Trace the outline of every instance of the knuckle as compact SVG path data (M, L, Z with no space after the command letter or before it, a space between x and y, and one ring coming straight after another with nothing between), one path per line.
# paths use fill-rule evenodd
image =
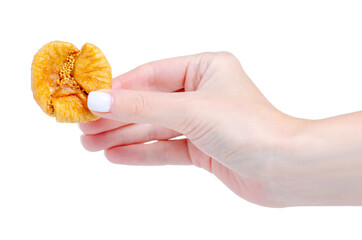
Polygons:
M216 66L229 68L231 66L240 67L241 65L240 61L238 59L235 55L230 52L226 51L222 51L220 52L205 52L200 54L199 59L199 63L200 63L204 62L208 64L205 65L212 65Z
M240 63L237 57L233 54L230 52L224 51L222 52L218 52L217 56L220 60L225 62L228 63L240 64Z
M195 128L204 114L205 109L208 109L210 106L207 98L203 97L200 93L195 92L195 93L189 95L187 99L187 103L191 103L187 106L188 111L184 113L182 118L179 119L178 128L179 131L186 135L190 135L193 131L194 133Z
M199 54L200 57L208 59L212 59L216 57L218 53L219 52L203 52Z
M137 92L134 92L127 102L127 104L126 108L128 109L128 113L132 116L136 116L135 117L144 115L145 114L146 114L150 107L150 103L148 95Z
M235 57L231 52L227 51L221 51L217 53L219 54L218 55L222 57L229 58L235 58Z
M145 83L147 84L146 88L148 89L152 87L153 86L155 81L156 81L155 74L156 76L156 71L153 62L151 62L143 64L138 67L137 68L138 72L145 78Z
M204 52L199 55L204 58L219 59L226 59L233 60L237 59L234 54L230 53L232 52L224 51L221 51L217 52Z

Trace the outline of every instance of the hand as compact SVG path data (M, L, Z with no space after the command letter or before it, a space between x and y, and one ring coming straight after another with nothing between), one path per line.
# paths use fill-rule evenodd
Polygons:
M272 106L252 82L243 70L238 60L231 53L207 53L152 62L139 67L114 79L112 89L89 93L88 107L102 119L79 125L83 132L82 141L84 147L90 151L105 150L106 157L113 163L136 165L192 164L210 171L239 196L249 201L263 206L278 207L301 205L325 205L351 203L355 202L338 202L335 197L350 186L348 178L342 185L339 176L330 169L328 163L318 151L319 147L309 144L314 142L321 143L320 139L311 137L322 127L312 128L319 125L334 129L334 125L294 118L284 114ZM331 183L337 183L342 187L338 190L327 188ZM326 168L331 171L327 178L320 178ZM168 140L184 134L188 139L176 140ZM152 144L142 144L151 140L160 140ZM337 134L333 139L340 139ZM313 153L308 151L313 148Z
M114 79L112 90L102 90L112 95L112 101L109 112L95 112L102 119L79 125L83 132L82 142L85 148L91 151L105 150L106 157L113 163L139 165L194 164L209 171L214 174L238 195L249 201L266 206L278 206L273 191L272 180L274 172L273 165L278 159L278 144L291 135L300 122L281 113L270 104L250 80L235 57L228 53L204 53L197 55L163 60L146 64L139 67ZM184 134L188 139L176 140L167 140ZM143 143L152 140L161 140L148 146Z

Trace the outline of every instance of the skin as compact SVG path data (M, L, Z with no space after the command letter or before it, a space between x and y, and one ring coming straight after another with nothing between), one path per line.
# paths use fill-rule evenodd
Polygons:
M93 112L101 118L97 121L79 124L84 134L81 138L82 145L89 151L104 150L106 158L113 163L133 165L193 165L205 169L213 174L239 196L251 202L262 206L275 207L318 205L362 205L362 149L359 145L362 141L362 111L320 120L298 119L287 115L276 109L263 95L245 73L237 59L232 54L225 52L206 53L157 61L142 65L114 79L112 89L102 90L112 95L111 111L105 113ZM184 135L188 139L168 140L174 137ZM160 140L152 144L142 144L151 140Z

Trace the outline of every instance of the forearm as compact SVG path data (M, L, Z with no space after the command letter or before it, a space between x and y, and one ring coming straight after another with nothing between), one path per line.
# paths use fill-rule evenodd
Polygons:
M281 186L280 191L283 201L285 205L362 205L362 111L320 120L306 121L288 144L285 154L280 163L280 173L278 182Z

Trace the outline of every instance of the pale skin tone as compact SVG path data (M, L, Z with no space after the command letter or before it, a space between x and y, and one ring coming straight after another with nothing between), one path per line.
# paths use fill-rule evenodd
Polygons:
M263 206L277 207L317 205L362 205L362 111L325 119L317 120L298 119L282 113L271 104L256 87L243 70L238 60L231 53L222 52L218 53L206 53L157 61L143 65L114 79L112 89L103 91L110 93L112 97L110 112L94 112L102 118L96 121L79 125L84 134L81 139L83 146L90 151L104 150L108 160L114 163L133 165L194 165L205 169L217 177L239 196L249 201ZM184 134L188 139L174 140L170 139ZM151 140L160 140L152 144L142 144Z

